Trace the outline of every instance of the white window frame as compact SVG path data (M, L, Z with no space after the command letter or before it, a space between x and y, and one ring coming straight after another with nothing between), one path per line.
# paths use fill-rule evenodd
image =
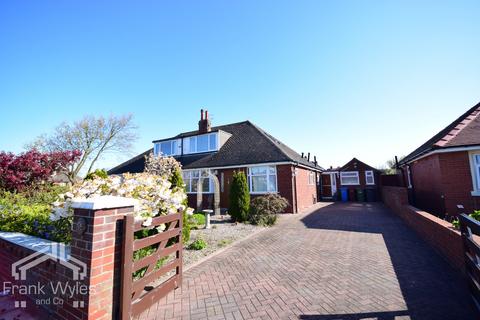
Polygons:
M209 171L211 170L209 169L189 169L185 170L182 170L182 175L184 182L186 186L186 193L189 194L197 194L197 190L193 191L192 181L193 179L197 179L196 177L192 177L192 173L197 172L199 173L198 179L200 179L202 172ZM214 184L211 178L209 177L205 177L204 180L206 179L210 182L208 183L209 187L209 190L202 189L202 193L206 194L213 193L214 188Z
M276 166L268 165L261 165L259 166L249 166L248 169L248 183L250 194L263 194L274 193L278 193L277 169ZM256 177L254 176L266 176L267 186L267 190L265 191L250 191L253 189L252 186L252 177ZM252 168L260 168L265 166L266 170L266 174L252 174ZM270 178L271 176L275 176L275 187L274 191L269 191L270 189ZM270 173L270 168L273 168L275 173L273 174Z
M365 173L365 181L366 185L375 185L375 179L373 170L366 170ZM369 176L371 176L372 181L370 184L368 181Z
M308 185L315 185L316 177L316 173L313 171L309 171L308 174Z
M471 168L472 180L473 189L471 193L474 196L480 196L480 150L476 151L474 151L470 152L470 164ZM478 162L476 161L477 157L479 158Z
M184 145L189 147L187 149L186 146L183 150L184 154L189 154L204 153L208 152L217 151L219 146L218 132L212 132L214 133L210 133L199 135L182 138L189 141ZM198 137L202 137L203 136L208 136L207 146L207 150L202 151L198 151L198 147L197 140L198 142ZM215 148L211 148L211 140L215 138ZM194 143L193 150L195 151L190 151L192 147L192 141Z
M157 156L171 156L180 155L179 150L181 150L181 139L175 139L173 140L168 140L156 142L154 144L154 154ZM165 154L161 153L161 144L165 144L163 143L170 143L170 146L173 153L169 154ZM174 143L176 143L176 148L174 148Z
M359 172L357 171L344 171L340 172L340 184L345 186L354 185L360 185ZM357 183L345 183L343 182L344 174L353 174L351 173L355 173L357 181Z

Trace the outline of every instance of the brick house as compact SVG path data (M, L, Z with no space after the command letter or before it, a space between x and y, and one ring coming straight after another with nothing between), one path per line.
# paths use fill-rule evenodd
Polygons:
M453 216L463 212L470 213L476 209L480 209L480 103L473 107L406 157L400 163L400 167L410 194L410 202L416 206L424 210L443 218Z
M318 175L323 169L308 156L304 156L299 154L249 121L242 122L212 127L207 111L202 110L198 130L182 133L170 138L153 141L153 148L129 160L110 170L108 174L114 174L143 172L145 164L145 156L152 152L157 155L174 156L182 165L183 177L185 181L190 207L197 208L197 184L200 175L210 173L218 178L220 190L220 208L228 208L229 202L229 191L234 171L243 171L247 175L249 188L252 197L268 193L277 193L288 200L289 204L287 212L296 213L301 212L317 202L317 187ZM214 190L214 179L207 177L203 181L202 187L203 193L202 208L211 208L213 204Z
M328 169L322 172L321 177L321 195L322 199L331 199L335 197L340 188L344 188L348 189L349 197L350 200L357 200L355 194L357 189L364 191L368 189L374 191L373 195L377 198L380 171L373 167L355 158L354 158L341 167Z

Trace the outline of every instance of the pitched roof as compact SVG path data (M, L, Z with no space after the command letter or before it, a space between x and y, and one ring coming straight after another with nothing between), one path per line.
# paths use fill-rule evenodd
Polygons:
M480 145L480 102L467 111L453 122L446 127L403 159L400 163L407 163L433 150L465 146Z
M361 161L354 157L354 158L347 163L339 169L337 170L340 171L350 170L352 166L357 167L358 165L362 166L367 169L369 169L375 171L379 171L379 170Z
M222 130L232 135L218 151L198 154L183 155L174 157L181 163L183 168L187 169L247 165L261 163L286 162L294 162L318 170L324 170L319 165L309 161L290 148L249 121L242 122L219 126L212 127L212 131L217 131ZM145 163L144 156L153 150L151 149L134 158L110 170L108 174L116 174L126 172L139 172L143 171ZM199 134L198 130L179 134L171 139L181 138Z

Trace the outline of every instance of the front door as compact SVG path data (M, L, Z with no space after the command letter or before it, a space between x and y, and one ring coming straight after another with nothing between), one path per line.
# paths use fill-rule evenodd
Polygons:
M331 180L331 176L328 172L327 174L323 174L321 175L322 189L322 198L331 198L332 194L332 187Z

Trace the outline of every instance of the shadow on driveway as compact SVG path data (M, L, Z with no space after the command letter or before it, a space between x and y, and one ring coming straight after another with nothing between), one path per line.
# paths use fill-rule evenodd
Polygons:
M404 319L421 320L478 319L466 285L459 273L455 270L429 246L410 229L400 219L381 204L375 203L337 203L322 208L300 219L307 228L377 234L382 236L386 248L405 302L407 310L390 311L382 312L318 315L300 315L300 319L343 320L378 319L395 320ZM373 253L382 251L383 245L374 242L362 244ZM390 279L384 279L386 284ZM378 275L381 282L382 275Z

